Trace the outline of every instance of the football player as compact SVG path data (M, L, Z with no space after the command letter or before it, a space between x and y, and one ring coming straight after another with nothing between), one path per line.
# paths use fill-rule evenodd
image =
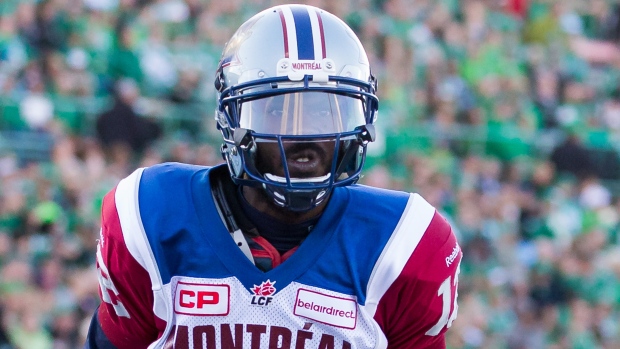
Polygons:
M357 185L368 145L376 137L373 127L377 114L376 80L371 74L367 56L355 33L341 20L324 10L304 5L282 5L265 10L244 23L225 46L214 81L220 97L215 119L223 137L222 154L227 164L210 168L174 163L141 168L123 180L104 198L97 264L102 302L92 320L85 348L282 348L445 348L444 334L457 315L458 271L462 253L448 222L419 195Z

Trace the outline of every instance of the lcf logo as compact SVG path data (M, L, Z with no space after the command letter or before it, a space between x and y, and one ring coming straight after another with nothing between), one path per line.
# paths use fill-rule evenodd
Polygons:
M251 290L254 294L252 298L251 304L256 305L265 306L272 302L272 296L276 291L274 285L276 282L272 282L268 279L268 280L263 282L259 285L255 285Z

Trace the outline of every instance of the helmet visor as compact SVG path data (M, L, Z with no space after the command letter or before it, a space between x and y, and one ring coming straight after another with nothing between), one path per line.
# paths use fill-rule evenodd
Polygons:
M356 127L366 124L365 119L364 106L361 99L324 92L306 91L300 92L283 94L242 103L240 110L240 127L252 130L259 133L282 135L314 135L340 133L354 130Z

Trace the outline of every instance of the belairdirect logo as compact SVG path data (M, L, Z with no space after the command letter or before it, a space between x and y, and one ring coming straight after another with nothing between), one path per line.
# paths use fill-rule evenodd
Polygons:
M273 282L269 280L263 282L259 285L255 285L251 290L254 294L252 298L251 304L255 305L264 306L268 305L273 299L272 295L276 292L276 288L274 286L276 282Z

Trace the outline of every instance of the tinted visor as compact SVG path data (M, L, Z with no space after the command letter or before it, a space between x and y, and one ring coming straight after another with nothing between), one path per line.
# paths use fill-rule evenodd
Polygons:
M304 92L283 94L242 103L240 110L240 127L253 130L258 133L285 135L311 135L339 133L353 130L358 126L365 125L364 107L361 99L324 92Z

